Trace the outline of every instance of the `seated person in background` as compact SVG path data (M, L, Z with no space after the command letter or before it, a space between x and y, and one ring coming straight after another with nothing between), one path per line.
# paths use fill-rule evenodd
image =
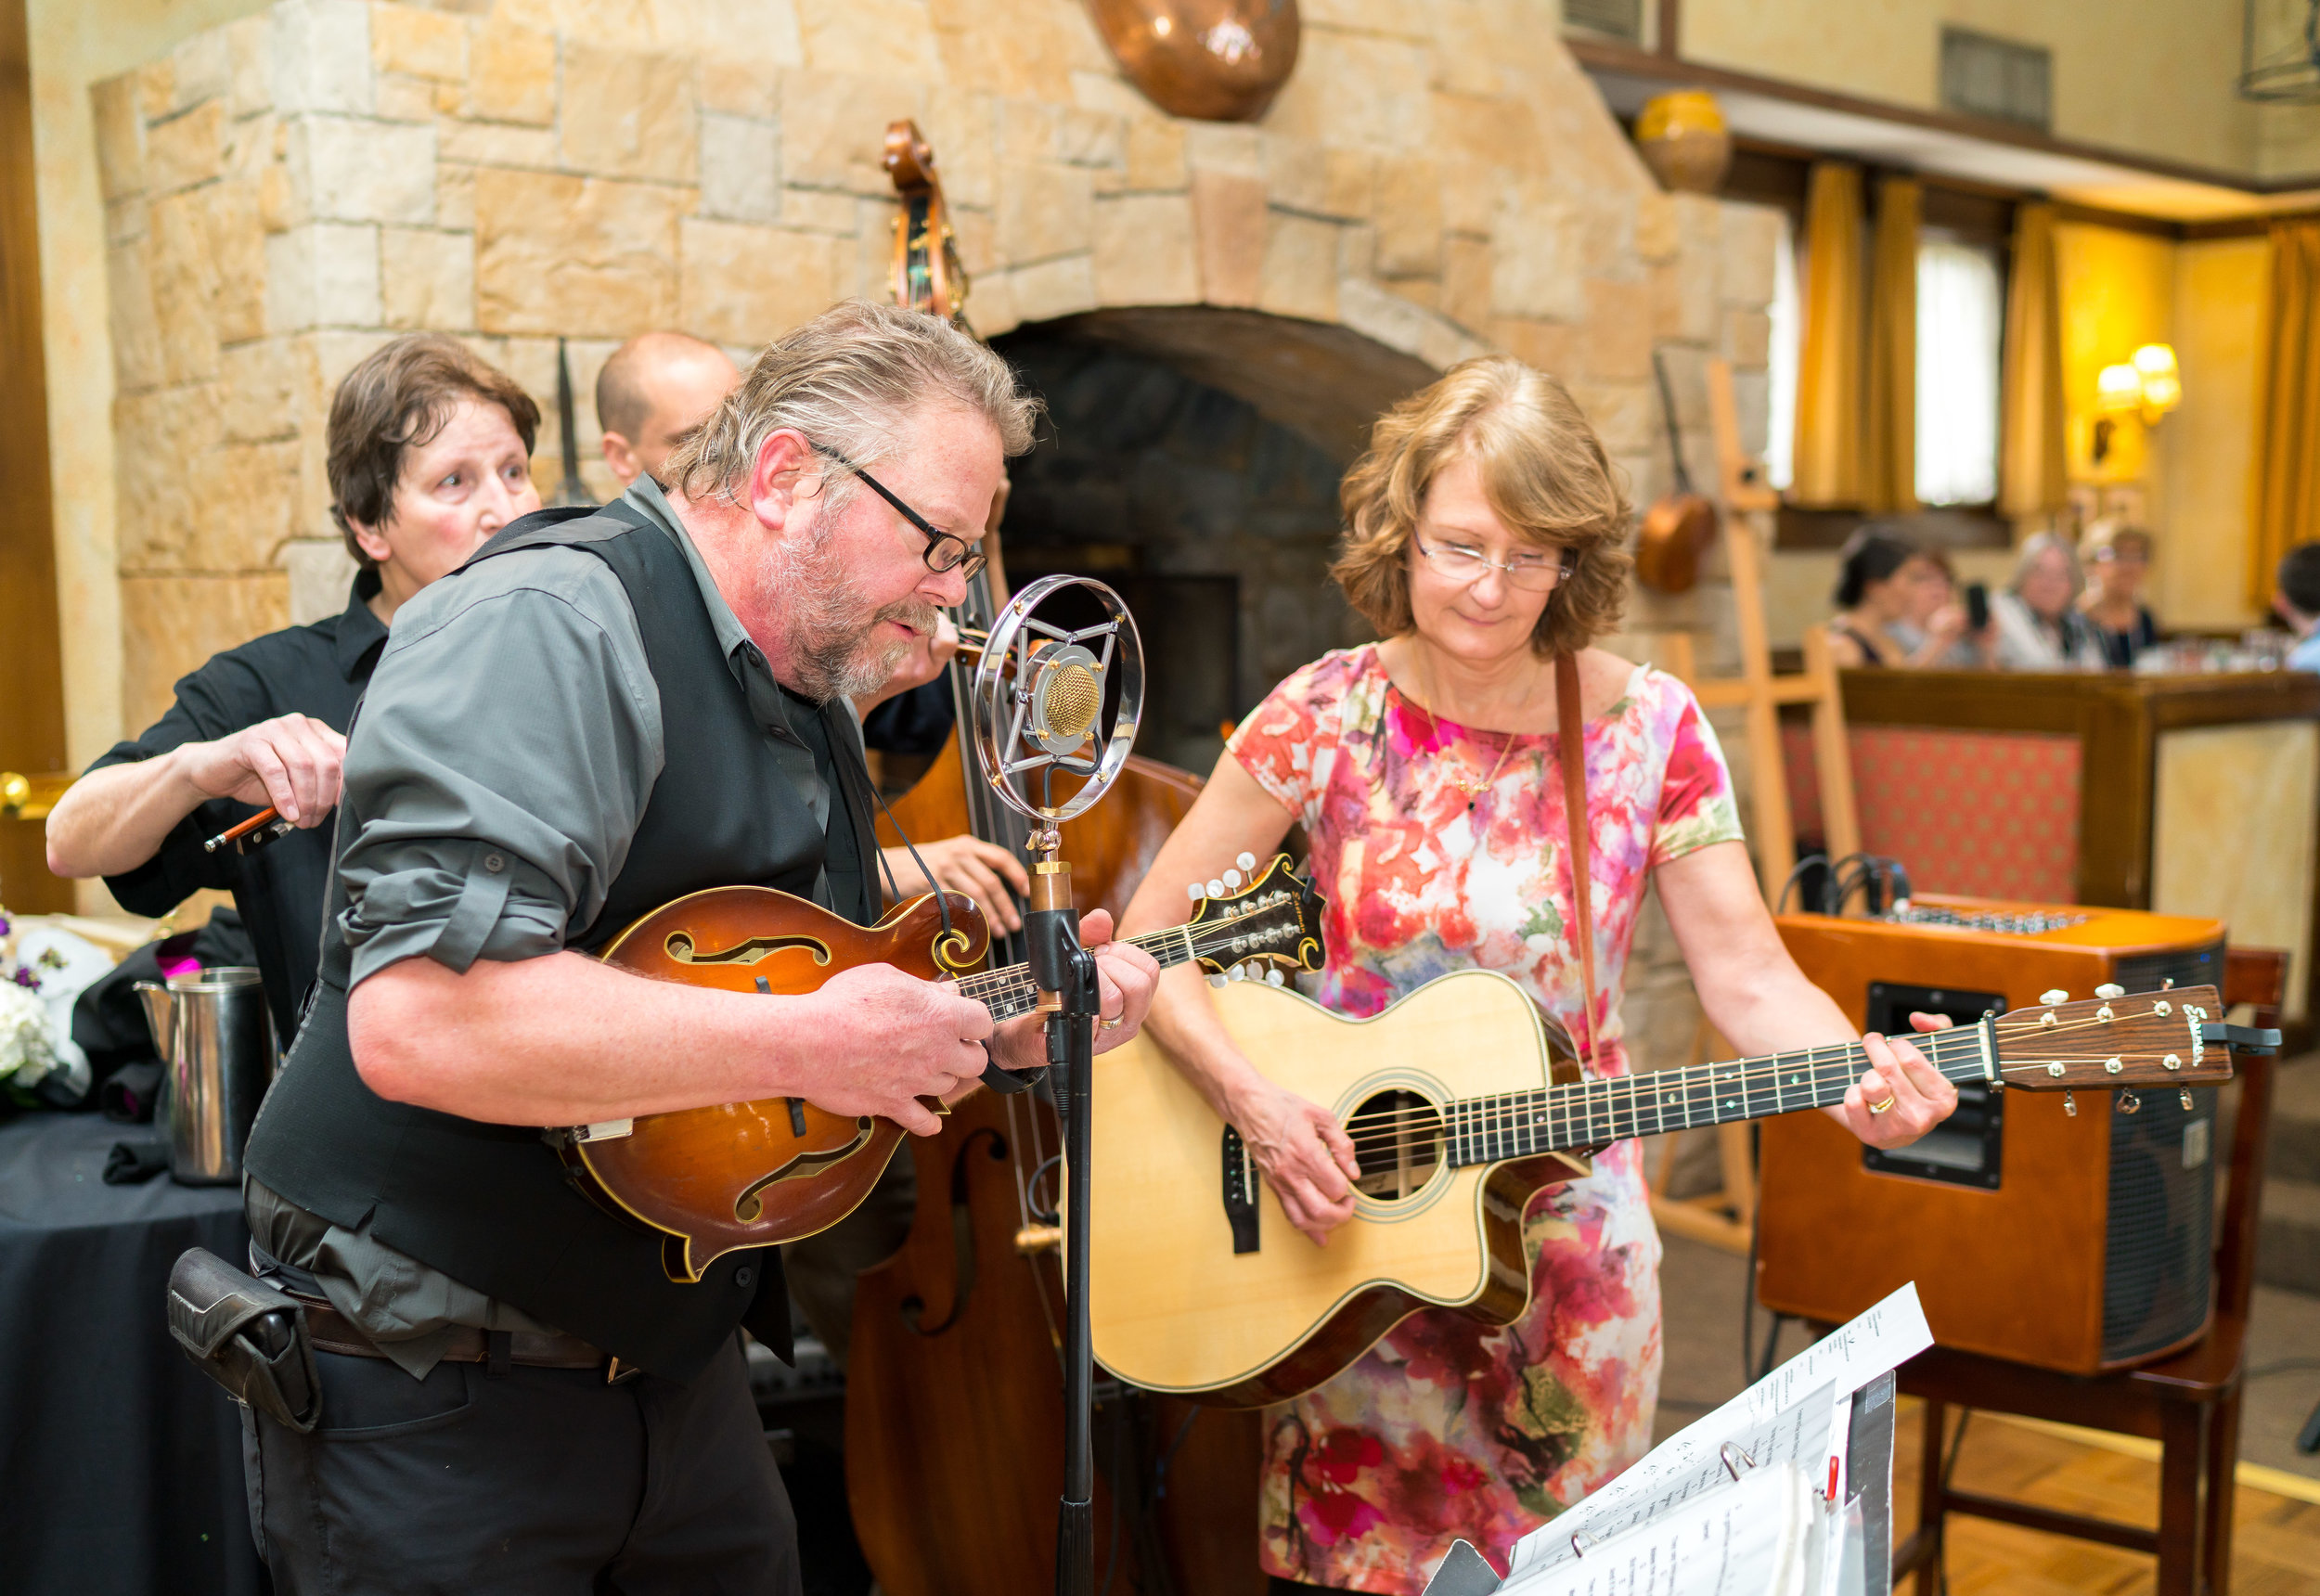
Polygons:
M2082 573L2069 543L2052 532L2039 532L2025 541L2018 554L2015 572L2006 590L1991 597L1995 666L2005 670L2058 672L2103 670L2107 663L2094 629L2075 603L2084 585Z
M417 333L392 341L364 359L338 386L326 428L332 516L359 568L344 611L323 621L270 634L219 654L176 683L174 703L156 725L102 755L55 807L46 824L47 864L60 877L103 876L116 899L134 913L162 916L200 888L231 891L248 930L280 1041L287 1044L316 968L322 912L345 729L401 604L459 564L498 528L541 506L528 470L539 410L518 384L448 335ZM203 842L270 804L301 829L258 851L205 853Z
M2308 542L2292 547L2282 559L2277 569L2274 609L2299 639L2286 660L2286 668L2320 673L2320 542Z
M741 380L734 363L715 345L677 331L652 331L631 338L608 357L596 380L596 403L603 459L625 489L641 474L658 478L679 436L712 411Z
M2159 634L2154 616L2141 599L2154 546L2150 533L2107 519L2089 525L2077 553L2091 581L2079 607L2093 627L2107 664L2114 669L2133 668L2136 656L2158 642Z
M1987 668L1991 640L1988 620L1978 632L1961 598L1954 571L1946 553L1938 548L1922 550L1922 556L1936 571L1939 579L1908 586L1909 613L1887 624L1886 634L1907 652L1913 664L1924 668ZM1940 640L1955 627L1955 637L1943 649Z
M1848 539L1840 557L1839 581L1833 596L1840 612L1826 625L1833 655L1839 667L1888 666L1931 667L1944 664L1965 634L1967 618L1953 595L1946 568L1910 542L1875 522L1862 525Z

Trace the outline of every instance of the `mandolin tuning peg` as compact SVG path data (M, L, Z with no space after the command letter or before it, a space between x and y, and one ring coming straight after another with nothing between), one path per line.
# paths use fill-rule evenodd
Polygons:
M1277 968L1273 968L1267 971L1266 979L1269 984L1276 987L1283 986L1284 979L1282 972ZM2187 1100L2188 1095L2187 1091L2185 1095ZM2185 1107L2189 1106L2186 1100Z
M2051 1006L2065 1003L2069 1000L2069 994L2064 989L2051 989L2041 994L2039 1001L2042 1005Z
M2179 1091L2180 1105L2184 1111L2188 1112L2193 1109L2194 1104L2191 1093L2187 1088Z
M1243 877L1239 869L1227 869L1221 878L1228 890L1237 892L1242 884Z
M1207 983L1211 987L1221 989L1227 985L1227 977L1221 973L1212 973L1207 978Z
M1222 880L1213 879L1206 883L1206 895L1211 897L1221 897L1227 895Z
M1252 852L1244 851L1236 856L1235 862L1239 869L1245 872L1254 872L1257 863L1256 856Z
M2076 1117L2078 1113L2075 1102L2075 1094L2067 1090L2064 1094L2064 1104L2067 1117Z
M1205 884L1195 882L1188 884L1187 890L1190 900L1195 902L1203 901L1207 895Z
M2105 1001L2114 1000L2126 995L2123 986L2114 983L2106 983L2095 987L2094 994L2096 998Z
M2116 1101L2117 1112L2127 1114L2133 1114L2138 1112L2141 1105L2138 1094L2130 1088L2121 1088L2119 1093Z

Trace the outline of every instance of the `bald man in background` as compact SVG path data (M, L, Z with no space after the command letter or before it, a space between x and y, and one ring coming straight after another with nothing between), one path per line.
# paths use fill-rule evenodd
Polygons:
M645 474L656 479L679 439L715 407L741 379L735 364L719 347L681 332L653 330L627 341L608 357L597 379L596 398L603 459L625 489ZM916 1196L911 1160L896 1158L871 1197L838 1226L782 1249L791 1292L815 1332L842 1368L847 1360L854 1275L890 1255L906 1237ZM1001 930L1020 927L1016 898L1029 888L1025 868L1010 852L971 835L921 843L919 853L942 886L973 896ZM938 678L956 650L957 634L945 623L942 640L914 653L881 691L856 701L857 714L866 716L881 701ZM887 867L905 897L931 889L906 848L882 849Z
M639 335L620 346L606 361L596 380L596 401L603 459L625 489L641 474L657 478L678 436L708 414L741 380L732 360L717 346L679 332L657 331Z

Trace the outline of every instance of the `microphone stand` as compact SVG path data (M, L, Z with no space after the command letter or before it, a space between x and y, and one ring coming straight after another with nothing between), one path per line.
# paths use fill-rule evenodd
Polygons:
M1030 968L1039 997L1056 1105L1063 1123L1066 1171L1064 1376L1065 1458L1056 1539L1057 1596L1093 1596L1092 1342L1088 1296L1093 1031L1101 1009L1095 958L1079 942L1068 863L1056 857L1061 835L1050 827L1033 840L1045 856L1032 866L1030 906L1025 919Z

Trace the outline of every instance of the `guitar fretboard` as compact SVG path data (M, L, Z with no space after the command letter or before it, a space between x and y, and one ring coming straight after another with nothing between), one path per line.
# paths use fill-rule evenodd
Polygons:
M1444 1132L1452 1166L1491 1163L1566 1150L1601 1146L1621 1139L1837 1104L1869 1062L1862 1045L1852 1043L1459 1100L1446 1106ZM1991 1021L1910 1037L1931 1064L1953 1082L1996 1077L1998 1052Z

